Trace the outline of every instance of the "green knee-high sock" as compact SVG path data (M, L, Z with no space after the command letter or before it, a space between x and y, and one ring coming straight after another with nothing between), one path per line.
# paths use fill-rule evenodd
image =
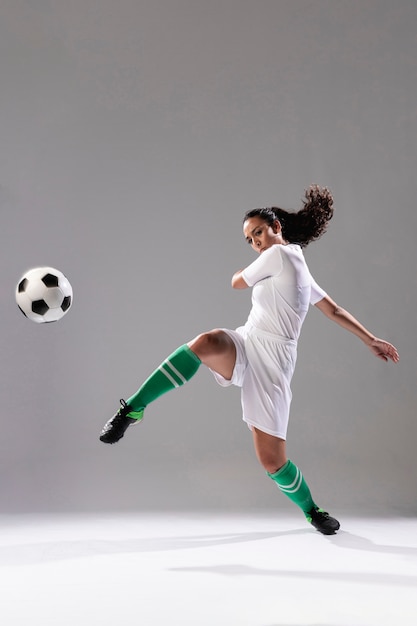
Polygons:
M300 470L292 461L288 460L287 463L274 474L267 473L277 484L280 490L297 505L301 508L305 515L314 508L318 508L312 498L310 490Z
M132 408L132 417L138 417L133 413L139 413L141 416L144 408L150 403L165 393L184 384L196 373L201 363L197 355L185 344L175 351L166 359L161 364L148 378L134 395L127 400L127 404Z

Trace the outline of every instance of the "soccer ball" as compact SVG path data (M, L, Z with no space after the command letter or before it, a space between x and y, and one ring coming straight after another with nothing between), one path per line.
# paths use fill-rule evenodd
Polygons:
M72 305L73 297L73 292L71 284L62 272L52 267L38 267L29 270L22 276L17 285L15 294L18 307L25 316L36 323L45 323L58 321L66 314Z

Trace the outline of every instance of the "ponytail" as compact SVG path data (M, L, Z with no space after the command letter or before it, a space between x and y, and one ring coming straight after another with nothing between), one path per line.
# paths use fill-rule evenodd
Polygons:
M272 226L276 219L280 222L282 231L283 238L290 243L296 243L303 247L307 246L311 242L321 237L326 230L329 221L333 215L333 198L331 193L327 187L321 188L317 185L312 185L306 190L302 208L297 212L291 212L277 207L254 209L247 212L244 217L244 221L251 217L259 216Z

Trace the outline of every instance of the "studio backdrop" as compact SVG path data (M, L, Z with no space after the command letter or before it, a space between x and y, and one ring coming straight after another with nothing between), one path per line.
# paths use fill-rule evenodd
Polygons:
M277 205L287 209L300 209L305 188L314 182L332 189L336 211L325 236L305 249L305 255L316 281L371 331L397 345L402 360L396 365L377 360L359 340L327 320L317 309L310 310L300 338L287 452L303 471L318 502L335 512L416 515L416 295L417 6L414 0L102 0L47 1L3 0L0 7L0 57L1 361L0 512L195 510L288 510L292 507L268 479L254 456L250 431L241 420L239 390L220 388L204 367L187 386L164 396L147 409L144 421L115 446L105 446L97 438L104 423L168 354L200 332L217 327L235 328L245 322L250 306L250 290L233 291L230 276L255 258L242 233L242 214L252 207ZM60 322L37 325L20 314L14 299L15 284L28 268L45 265L56 267L68 277L74 290L73 306Z

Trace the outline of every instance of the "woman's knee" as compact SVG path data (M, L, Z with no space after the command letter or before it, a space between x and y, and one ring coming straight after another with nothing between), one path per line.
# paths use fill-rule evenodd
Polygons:
M268 473L273 474L275 473L284 466L286 462L286 458L284 457L281 458L276 456L265 454L260 454L258 457L260 462L262 466Z
M227 380L231 381L236 360L236 349L233 341L229 335L224 331L219 329L214 330L200 334L192 341L188 345L191 350L199 357L202 363Z
M224 336L227 334L217 328L200 334L188 343L189 348L201 359L214 354L221 354L227 347L227 345Z
M273 436L254 428L253 433L255 448L258 460L265 470L271 474L276 473L280 468L284 466L287 461L286 452L286 444L285 440Z

